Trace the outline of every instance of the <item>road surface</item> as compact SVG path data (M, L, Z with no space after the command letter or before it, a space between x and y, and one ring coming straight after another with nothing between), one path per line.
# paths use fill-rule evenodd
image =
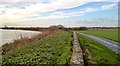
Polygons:
M100 37L87 34L83 33L79 33L85 36L89 37L99 42L107 47L118 54L120 54L120 51L117 50L120 50L120 43L114 41L104 38Z

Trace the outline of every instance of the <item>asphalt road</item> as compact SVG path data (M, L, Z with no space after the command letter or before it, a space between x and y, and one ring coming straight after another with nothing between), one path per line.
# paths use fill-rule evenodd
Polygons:
M83 33L79 33L85 36L89 37L99 42L107 47L118 54L120 54L120 50L119 52L120 48L120 43L114 41L104 38L100 37L87 34Z

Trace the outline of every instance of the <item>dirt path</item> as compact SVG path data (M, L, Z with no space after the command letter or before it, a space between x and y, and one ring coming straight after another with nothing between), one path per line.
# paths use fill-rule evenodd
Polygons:
M71 60L71 64L78 64L82 66L84 65L83 56L82 50L79 43L78 38L75 32L73 32L74 39L73 44L73 51Z
M81 34L91 38L99 42L107 47L118 54L120 54L120 52L117 50L120 50L120 43L107 39L100 37L86 34L82 33L79 34Z

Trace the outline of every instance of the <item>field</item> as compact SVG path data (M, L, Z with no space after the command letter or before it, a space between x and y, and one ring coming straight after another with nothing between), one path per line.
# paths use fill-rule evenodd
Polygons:
M120 42L118 39L118 30L116 29L107 29L103 30L91 30L81 31L81 32L89 34L94 35L101 37L102 37L112 40L119 42Z
M31 44L26 44L25 46L21 46L23 47L17 49L17 48L5 53L5 54L2 55L2 65L18 65L16 64L25 65L39 65L44 64L42 65L51 64L49 65L53 66L57 64L70 64L71 52L72 48L72 44L73 38L71 33L67 31L59 30L57 32L53 34L46 37L41 38L43 39L36 40L32 42L29 43ZM117 54L111 50L107 48L107 47L92 39L87 37L80 34L77 34L79 41L81 45L82 50L83 50L85 66L87 65L96 64L120 64L120 60L118 59L120 55ZM117 33L117 30L89 30L85 31L80 31L86 33L103 37L110 39L117 41L115 39L115 37ZM114 34L115 36L113 36Z
M70 51L72 47L72 42L73 38L71 37L71 33L66 31L59 30L59 31L54 34L43 38L34 42L31 43L33 44L30 44L19 49L16 49L9 52L4 55L3 56L3 60L2 58L3 62L2 65L19 64L33 65L50 64L68 64L70 59L71 54L70 52L72 51Z
M93 64L118 64L119 63L120 65L120 60L118 60L118 56L120 55L118 55L111 50L104 46L98 42L92 39L87 37L80 34L77 34L81 45L82 49L84 53L84 58L86 66L88 63L88 65Z

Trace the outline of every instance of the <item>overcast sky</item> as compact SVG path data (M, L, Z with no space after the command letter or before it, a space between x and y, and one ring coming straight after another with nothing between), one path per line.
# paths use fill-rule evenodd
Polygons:
M120 0L10 0L0 0L0 24L14 26L45 26L56 25L60 24L68 27L75 26L117 26L118 20L118 1Z

